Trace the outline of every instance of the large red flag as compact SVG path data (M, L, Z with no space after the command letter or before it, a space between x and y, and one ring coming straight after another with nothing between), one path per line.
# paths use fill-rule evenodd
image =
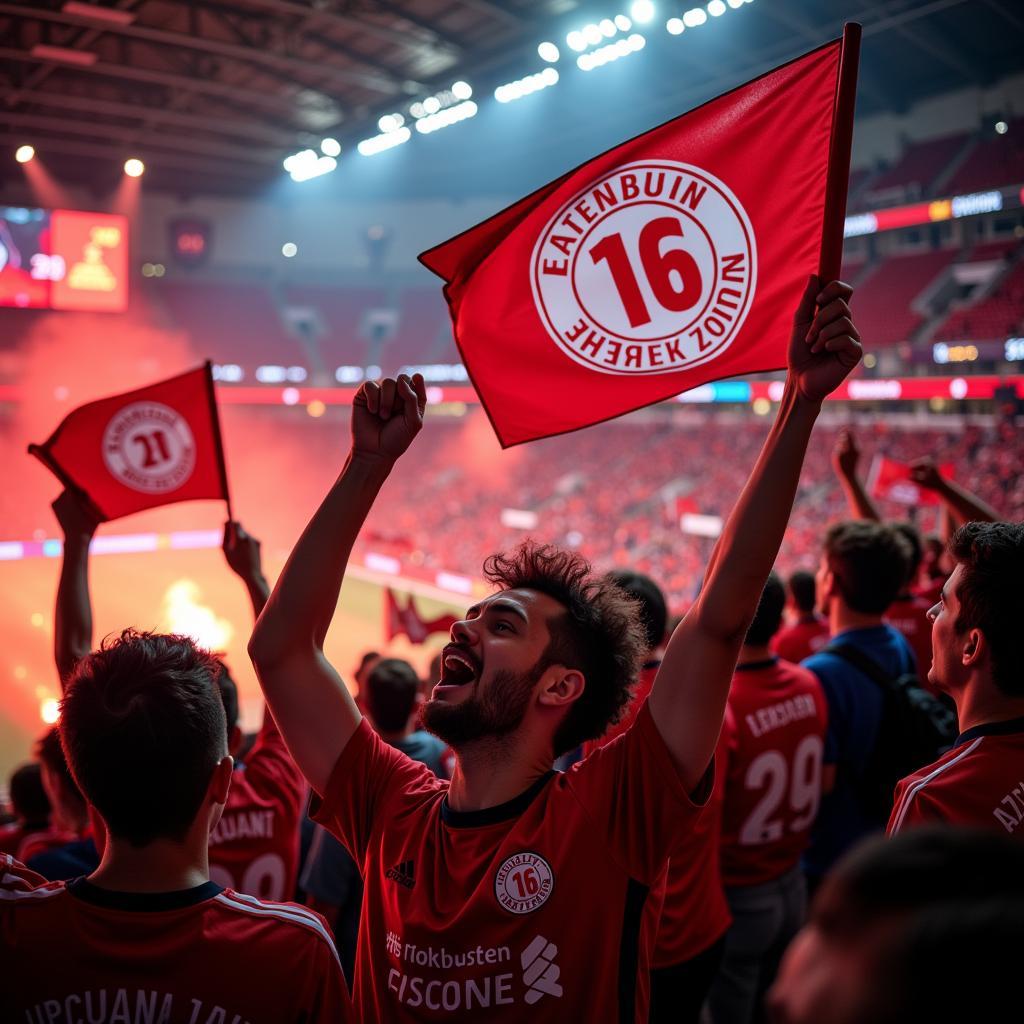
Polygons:
M464 363L503 446L577 429L670 397L711 380L783 368L792 316L811 272L832 280L839 272L860 26L848 26L843 38L827 44L599 156L473 228L420 255L420 261L446 281L445 292Z
M30 445L29 451L43 461L65 485L78 489L87 497L102 520L116 519L145 509L193 499L229 499L220 430L210 364L147 387L83 405L71 412L43 445Z

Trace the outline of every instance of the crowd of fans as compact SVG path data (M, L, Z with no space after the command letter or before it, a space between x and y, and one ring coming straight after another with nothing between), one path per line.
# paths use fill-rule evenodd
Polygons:
M575 550L602 568L630 567L651 575L666 589L673 609L682 612L694 598L712 543L696 535L680 538L679 509L723 517L733 499L737 474L752 463L768 429L764 420L745 414L686 415L673 424L662 421L603 424L577 434L541 441L519 450L499 480L488 465L457 457L461 427L438 423L425 428L420 454L423 471L402 489L409 501L383 503L374 508L361 549L392 553L417 565L476 576L487 553L515 546L528 531L502 526L502 511L509 508L536 513L542 535ZM865 476L876 454L907 464L926 456L953 468L950 476L1010 520L1024 519L1023 427L1010 418L984 427L952 420L949 426L896 426L880 416L857 425ZM814 566L823 523L843 515L844 495L830 465L830 454L844 425L822 423L816 428L778 565L785 572ZM889 519L913 515L923 533L941 533L939 506L910 507L880 498L880 512ZM467 515L475 523L472 532L462 528Z
M952 432L885 425L813 427L823 400L860 354L842 284L804 295L781 416L766 436L759 422L729 415L644 426L613 425L525 448L499 487L480 487L483 471L453 457L455 438L428 430L402 501L373 502L422 426L427 391L421 377L364 385L353 410L352 449L340 476L300 537L271 594L257 541L236 521L225 526L224 560L249 594L256 623L248 649L269 705L257 737L243 738L229 666L187 638L126 630L94 646L88 567L97 519L72 489L53 504L65 540L55 613L55 663L64 688L60 720L10 781L10 821L0 829L0 1018L14 1020L273 1022L493 1020L842 1024L997 1019L1023 930L1024 694L1018 662L1024 500L1016 424L1008 420ZM347 689L322 648L359 533L437 568L482 570L497 591L465 612L425 681L404 661L367 650ZM873 496L865 474L875 453L911 465L910 480L935 503L930 520ZM681 535L681 509L724 519L718 542ZM535 512L546 544L522 539L500 522L505 508Z

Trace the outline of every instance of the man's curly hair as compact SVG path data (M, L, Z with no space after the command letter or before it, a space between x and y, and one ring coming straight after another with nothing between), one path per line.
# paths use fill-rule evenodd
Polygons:
M566 611L548 623L551 638L542 658L542 667L559 664L582 671L586 681L583 693L572 706L553 737L556 756L576 748L585 741L599 737L611 725L619 721L629 703L647 645L638 602L607 577L595 575L589 563L578 554L550 545L527 541L510 553L498 553L485 560L484 577L501 589L527 589L545 594L562 604Z

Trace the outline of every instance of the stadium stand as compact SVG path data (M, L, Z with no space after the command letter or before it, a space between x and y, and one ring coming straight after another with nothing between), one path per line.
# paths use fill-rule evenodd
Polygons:
M885 346L908 341L925 319L912 305L922 292L953 260L955 253L948 249L893 256L875 265L864 278L852 281L858 289L853 303L862 336L868 346Z
M880 201L899 202L928 195L932 186L942 175L961 151L968 145L969 137L965 132L920 142L911 143L896 162L870 183L862 198L873 204Z
M999 283L993 291L975 303L954 310L936 333L936 340L995 340L1017 335L1024 327L1024 262L1018 262Z
M1024 182L1024 117L1009 122L1007 133L988 135L982 138L944 188L948 194L964 194L1004 185Z

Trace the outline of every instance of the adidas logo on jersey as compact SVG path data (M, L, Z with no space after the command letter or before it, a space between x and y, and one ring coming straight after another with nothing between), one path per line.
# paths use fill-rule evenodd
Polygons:
M393 867L388 870L385 877L409 889L413 888L415 884L414 869L414 864L413 860L408 860Z

